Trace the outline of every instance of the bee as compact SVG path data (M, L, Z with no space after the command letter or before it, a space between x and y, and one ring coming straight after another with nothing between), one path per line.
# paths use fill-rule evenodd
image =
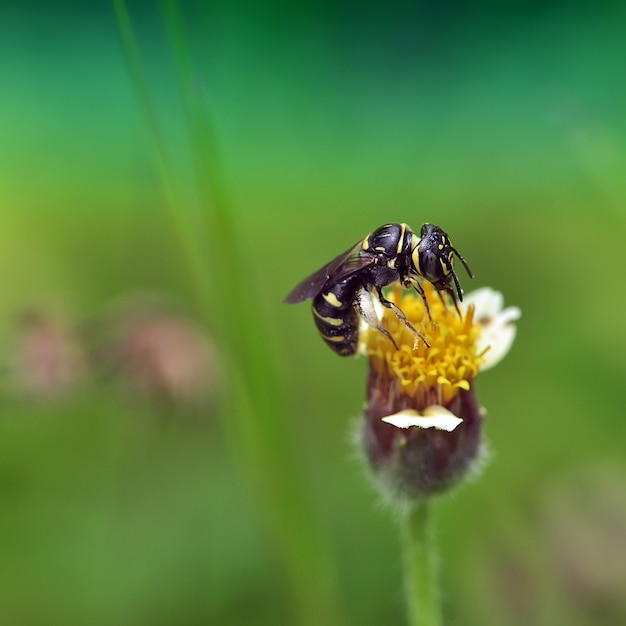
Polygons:
M375 297L385 307L391 309L414 336L428 344L397 305L385 298L382 289L397 280L406 288L414 288L423 299L429 316L430 311L425 293L419 279L428 280L442 296L442 292L449 295L458 311L458 302L463 300L463 292L453 265L454 255L458 257L472 279L473 274L467 262L453 246L447 233L440 227L427 223L422 226L419 238L406 224L390 223L377 229L296 286L283 301L288 304L294 304L313 298L312 310L315 323L322 338L332 350L342 356L353 355L357 350L360 319L386 336L396 345L394 339L381 324L376 309Z

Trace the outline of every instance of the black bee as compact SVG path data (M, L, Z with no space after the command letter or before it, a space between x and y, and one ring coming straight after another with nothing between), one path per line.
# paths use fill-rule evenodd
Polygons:
M358 346L359 316L370 326L380 331L395 344L393 338L381 324L375 309L373 292L375 292L381 304L392 310L415 336L425 341L418 331L412 326L400 308L383 296L382 288L398 280L406 288L413 287L422 297L429 315L428 302L418 278L428 280L438 291L448 293L457 308L457 300L462 301L463 293L453 266L454 254L460 259L470 277L474 277L466 261L452 245L449 236L439 227L427 223L422 225L420 238L405 224L393 223L380 227L299 284L285 299L285 303L292 304L313 298L312 311L318 331L329 347L342 356L354 355ZM450 285L453 281L457 294Z

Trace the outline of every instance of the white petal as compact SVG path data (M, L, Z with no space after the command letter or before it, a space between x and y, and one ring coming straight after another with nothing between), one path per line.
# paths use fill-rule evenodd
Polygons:
M480 367L481 371L491 368L504 358L512 346L516 333L516 326L511 324L497 329L485 329L481 335L480 342L478 342L479 352L482 345L489 346L489 350L484 354L484 361Z
M407 428L414 426L425 429L432 427L439 430L453 431L463 420L452 413L443 407L438 405L428 407L422 414L414 410L407 409L381 419L383 421L399 428Z
M464 298L463 310L472 304L475 306L474 321L480 324L481 331L476 343L479 354L485 351L484 362L479 369L484 370L494 366L507 354L511 347L516 334L516 326L512 323L521 317L521 310L517 307L510 307L503 310L503 295L487 286L472 292Z
M473 291L464 296L463 303L461 304L462 310L467 310L470 304L475 306L475 312L474 317L475 321L481 321L485 319L491 319L497 315L502 311L503 303L503 297L501 293L494 290L489 287L484 287Z

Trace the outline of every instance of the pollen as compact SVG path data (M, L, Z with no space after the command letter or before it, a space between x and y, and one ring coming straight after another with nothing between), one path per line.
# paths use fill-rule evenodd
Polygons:
M396 345L379 330L369 327L362 329L360 335L360 352L368 356L372 373L378 376L380 384L390 387L389 391L400 400L403 395L407 406L425 408L434 404L446 406L456 397L459 389L468 390L482 363L484 354L477 351L477 340L481 332L480 324L474 321L474 307L470 306L459 314L453 304L442 299L431 284L426 282L422 285L431 311L429 316L421 296L404 291L397 285L386 297L403 311L411 325L418 331L422 338L417 337L391 309L383 308L381 324L390 334Z

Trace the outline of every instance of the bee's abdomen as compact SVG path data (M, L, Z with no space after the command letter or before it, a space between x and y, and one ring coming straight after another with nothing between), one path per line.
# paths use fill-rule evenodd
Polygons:
M322 338L332 350L342 356L350 356L356 352L358 340L359 317L354 305L356 294L360 286L359 281L353 279L332 285L321 292L314 298L312 308L315 323Z

